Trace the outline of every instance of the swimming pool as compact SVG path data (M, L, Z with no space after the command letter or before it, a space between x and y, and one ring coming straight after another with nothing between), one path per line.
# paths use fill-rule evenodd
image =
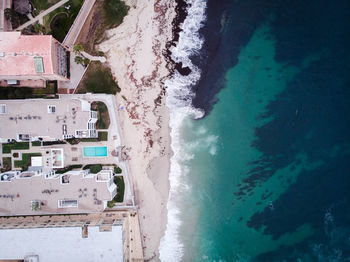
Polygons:
M83 148L84 156L87 157L106 157L107 155L107 147L85 147Z

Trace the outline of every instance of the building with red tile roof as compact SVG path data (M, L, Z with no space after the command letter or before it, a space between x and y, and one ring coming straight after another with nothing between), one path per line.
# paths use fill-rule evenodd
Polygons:
M50 80L69 81L69 51L54 38L50 35L23 35L19 32L0 32L0 80L6 80L8 84L18 84L22 80L42 80L46 81Z

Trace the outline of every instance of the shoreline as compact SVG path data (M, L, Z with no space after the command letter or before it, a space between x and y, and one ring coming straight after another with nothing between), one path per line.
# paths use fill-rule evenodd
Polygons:
M129 14L124 18L123 23L116 28L107 31L107 40L98 45L98 49L106 53L109 66L122 91L117 95L117 101L119 120L124 143L127 147L131 147L130 154L130 159L127 164L130 171L135 200L139 213L142 240L145 260L159 261L159 250L160 240L164 236L167 224L167 204L170 188L169 174L170 170L170 159L172 155L169 119L170 115L166 102L167 95L164 81L172 74L176 64L169 57L169 47L174 45L174 22L176 17L175 6L180 1L158 0L141 1L129 0L125 3L130 6Z

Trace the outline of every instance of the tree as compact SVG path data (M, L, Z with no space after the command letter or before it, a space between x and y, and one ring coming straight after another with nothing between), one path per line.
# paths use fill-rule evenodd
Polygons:
M6 8L4 11L5 18L10 21L11 21L12 15L12 10L10 8Z
M81 56L76 56L74 62L75 60L75 63L79 64L83 64L84 60Z
M83 62L84 66L87 66L90 62L91 61L87 58L84 58Z
M36 33L42 33L43 31L43 26L41 24L37 23L33 25L33 28Z
M74 53L78 54L79 53L82 51L84 51L84 49L82 45L74 45L73 49Z

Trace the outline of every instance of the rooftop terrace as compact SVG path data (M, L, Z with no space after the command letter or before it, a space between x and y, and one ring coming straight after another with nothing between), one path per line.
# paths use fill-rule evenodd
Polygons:
M78 99L27 99L25 100L4 100L0 101L0 123L2 127L0 130L0 140L13 139L18 140L19 135L23 135L29 139L34 137L40 137L52 139L60 139L72 137L92 137L97 136L95 129L95 124L97 120L97 113L90 110L90 103L84 100Z
M88 169L78 171L70 171L60 175L50 174L45 174L38 171L28 171L24 172L16 171L11 171L0 174L0 216L19 215L53 214L68 213L101 212L106 208L107 202L115 196L116 192L116 187L113 181L113 171L109 170L102 170L96 174L90 174Z

